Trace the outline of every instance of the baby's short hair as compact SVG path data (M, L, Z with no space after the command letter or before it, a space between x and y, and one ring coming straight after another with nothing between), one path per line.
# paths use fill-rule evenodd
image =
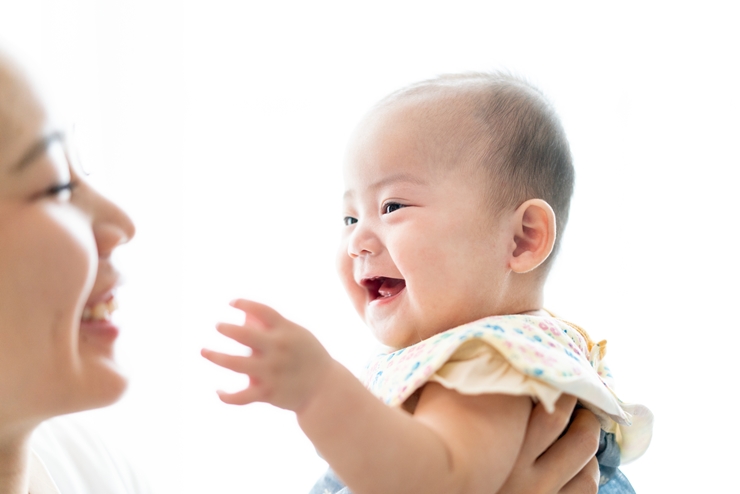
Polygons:
M454 100L466 102L459 105L459 110L472 117L478 135L474 138L484 146L478 164L492 174L490 199L492 208L497 212L516 208L528 199L539 198L548 202L555 212L558 233L551 259L556 255L559 246L561 235L567 222L574 185L574 172L569 144L560 120L553 107L540 90L524 79L503 71L485 73L446 74L405 87L384 98L379 105L383 106L414 96L451 96Z

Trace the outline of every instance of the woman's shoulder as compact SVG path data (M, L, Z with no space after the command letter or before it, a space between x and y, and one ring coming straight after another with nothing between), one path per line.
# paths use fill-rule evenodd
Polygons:
M44 465L61 492L73 492L77 494L94 494L103 492L113 494L145 494L150 492L146 483L119 451L111 447L89 426L77 416L63 416L47 420L38 427L32 438L32 449Z

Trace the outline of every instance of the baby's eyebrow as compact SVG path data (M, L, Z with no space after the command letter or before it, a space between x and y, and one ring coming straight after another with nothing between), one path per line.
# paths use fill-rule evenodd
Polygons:
M406 182L407 183L420 186L427 185L428 182L419 176L405 173L398 173L390 175L370 184L368 187L369 190L375 190L380 189L391 184ZM352 197L354 194L354 189L350 189L345 192L343 196L345 200Z

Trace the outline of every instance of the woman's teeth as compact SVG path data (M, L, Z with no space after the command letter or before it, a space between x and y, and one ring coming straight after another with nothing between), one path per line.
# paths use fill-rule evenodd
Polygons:
M116 310L118 306L116 300L112 298L108 301L99 303L92 307L85 307L83 311L82 318L83 321L100 320L108 320L112 312Z

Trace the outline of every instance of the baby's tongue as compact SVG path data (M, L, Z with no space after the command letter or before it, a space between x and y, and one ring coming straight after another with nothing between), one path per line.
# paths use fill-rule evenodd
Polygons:
M378 292L381 297L390 297L400 292L405 286L405 280L401 279L385 278L383 282L379 288L378 287Z

